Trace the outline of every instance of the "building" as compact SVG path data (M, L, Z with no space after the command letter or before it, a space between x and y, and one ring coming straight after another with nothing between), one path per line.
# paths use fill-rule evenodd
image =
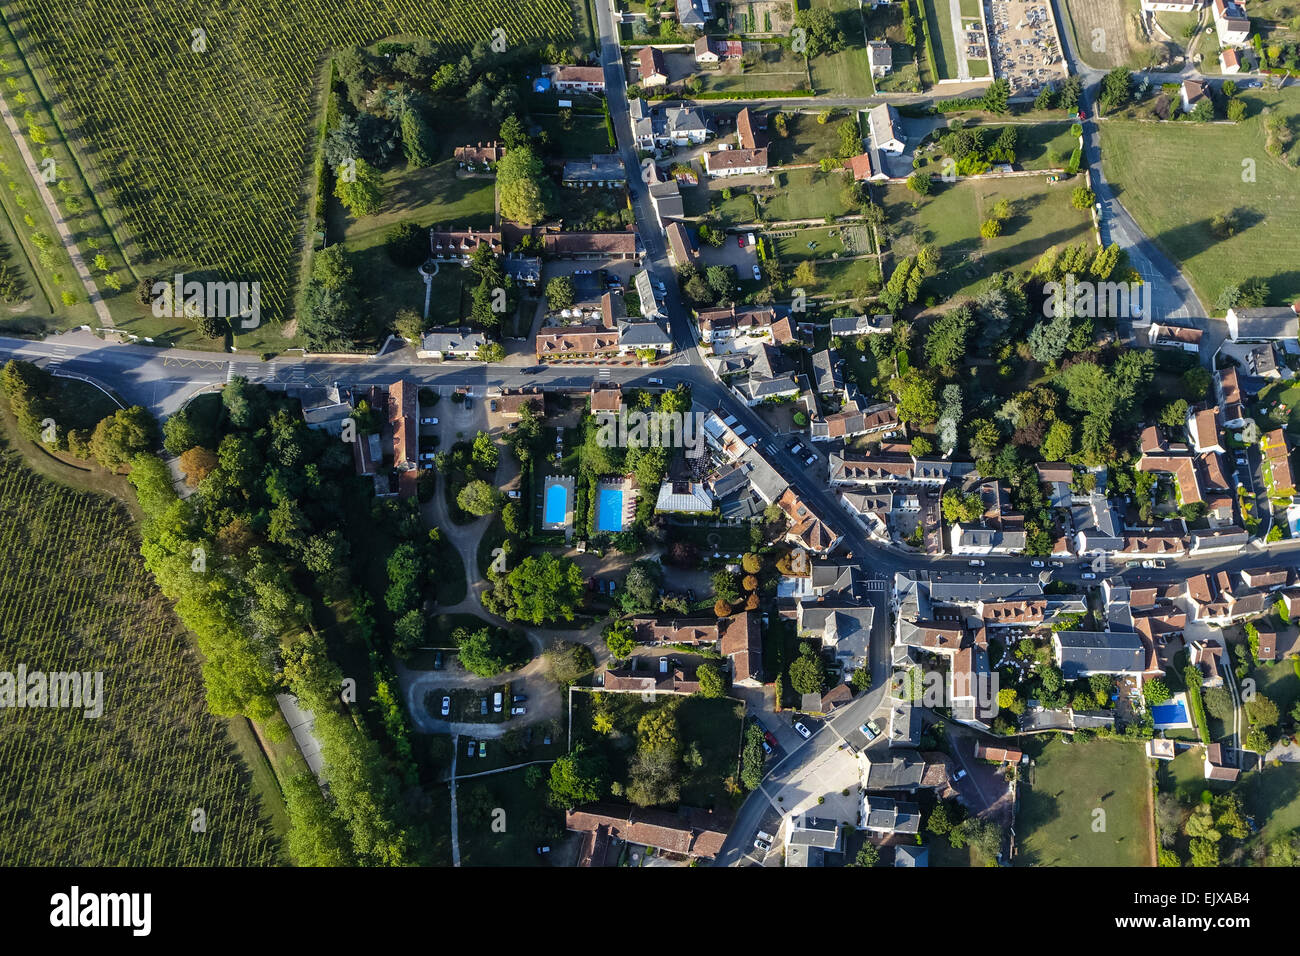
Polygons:
M649 188L650 199L656 215L661 223L680 219L685 215L684 202L679 186L675 179L651 184Z
M713 178L744 175L756 175L765 174L768 170L768 153L766 148L757 149L724 149L704 154L706 174Z
M919 806L913 803L901 801L888 797L865 794L863 798L862 828L870 834L881 837L887 837L897 834L914 835L919 833L921 814Z
M1230 749L1217 742L1207 746L1203 766L1204 779L1216 780L1228 782L1234 782L1240 777L1240 769L1236 766L1233 753Z
M638 79L639 85L644 88L653 88L666 85L669 79L664 56L662 51L652 46L645 46L638 51L637 58L639 72Z
M432 258L436 260L457 260L463 265L468 264L479 245L487 245L496 256L503 252L502 236L500 232L475 230L471 228L460 230L435 228L430 229L430 248Z
M504 148L501 144L494 142L485 144L481 142L475 145L466 145L454 148L454 157L458 163L458 167L472 171L485 171L494 167L504 154Z
M1281 497L1295 494L1295 481L1290 459L1287 441L1284 429L1278 428L1264 434L1260 441L1262 455L1261 470L1271 495Z
M560 259L580 259L635 260L639 258L637 239L634 231L616 232L570 232L548 233L542 236L543 250L548 257Z
M892 314L868 315L844 317L835 317L830 320L830 333L832 337L843 337L887 333L893 329L893 318Z
M743 45L741 40L726 40L702 36L694 41L694 57L697 64L715 64L724 59L740 59L743 55Z
M738 144L740 148L752 150L767 147L766 128L762 119L746 106L737 115L736 123Z
M1212 102L1209 84L1205 81L1189 79L1182 82L1180 93L1180 101L1183 112L1190 113L1201 101L1208 101Z
M811 360L814 377L814 387L819 394L826 396L837 396L844 391L844 383L842 375L842 360L828 349L824 349L814 353Z
M786 854L785 863L786 867L824 867L824 854L829 852L838 853L843 852L840 823L836 820L828 818L817 818L806 812L799 812L788 815L783 825Z
M1250 22L1244 3L1227 0L1212 0L1213 17L1221 46L1235 46L1247 44L1250 33Z
M327 388L317 388L305 389L299 392L304 423L310 428L337 436L341 435L347 421L351 420L353 410L348 397L337 385L332 385Z
M691 27L702 29L708 20L713 17L710 0L676 0L677 20L682 27Z
M882 76L892 71L892 51L889 44L883 41L868 41L867 48L870 69L873 76Z
M1052 643L1056 663L1068 682L1096 674L1127 675L1141 675L1149 671L1147 650L1137 633L1109 631L1066 631L1053 632Z
M668 242L669 255L673 265L678 268L695 265L699 259L699 254L685 226L680 221L673 221L668 223L665 230Z
M540 282L542 270L542 262L540 257L528 256L516 253L507 256L503 263L506 274L517 284L532 288L537 286Z
M1232 308L1227 311L1226 319L1230 338L1234 340L1295 340L1300 332L1300 322L1293 306L1272 306L1255 308Z
M416 358L442 360L452 358L468 359L477 357L479 348L489 341L482 332L454 328L431 329L423 335Z
M1220 62L1221 72L1226 75L1236 74L1240 72L1242 68L1242 64L1241 57L1235 48L1227 47L1222 50L1220 54Z
M590 848L611 840L647 846L659 850L698 859L711 859L721 852L731 822L706 811L684 807L675 812L598 803L583 806L566 811L566 830L584 834L584 844L580 856L580 865L602 865L595 860L606 858L604 853L594 854Z
M605 79L603 67L561 65L555 68L554 77L554 87L558 92L579 93L605 93Z
M594 155L585 161L567 161L563 167L562 182L564 186L572 188L592 188L619 189L626 188L627 182L624 165L621 156L614 154Z
M1196 328L1168 325L1163 323L1153 322L1148 328L1148 341L1151 346L1176 348L1193 353L1198 353L1203 335L1203 331Z
M905 138L903 134L899 114L891 104L882 104L871 109L868 114L869 126L873 145L883 152L896 155L903 153L906 147Z

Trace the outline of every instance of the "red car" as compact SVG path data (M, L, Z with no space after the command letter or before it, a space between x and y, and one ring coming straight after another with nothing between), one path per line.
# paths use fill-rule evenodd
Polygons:
M1087 119L1087 113L1081 109L1077 114L1077 118L1080 120L1084 120Z
M774 748L778 747L777 746L777 741L773 734L769 731L764 733L765 740Z
M738 236L737 240L738 242L738 247L743 249L745 246L745 241L743 236Z

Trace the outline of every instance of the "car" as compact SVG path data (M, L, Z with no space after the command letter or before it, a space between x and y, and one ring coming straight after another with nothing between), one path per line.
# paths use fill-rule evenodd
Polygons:
M1041 560L1031 560L1030 565L1033 568L1044 568L1046 563Z
M592 270L588 269L576 269L573 274L576 275L588 275L592 274Z
M796 720L793 725L794 729L805 739L809 739L812 735L811 731L802 723Z
M1242 84L1242 88L1249 89L1257 89L1262 87L1262 83L1259 81L1248 81Z
M468 395L464 401L464 409L469 410L472 406L472 400Z
M1236 463L1239 465L1246 465L1246 458L1242 455L1236 455Z
M776 737L769 731L764 731L764 737L765 741L774 748L778 745Z
M1079 110L1076 117L1080 120L1084 120L1088 118L1088 114L1083 110Z
M985 562L980 559L971 559L968 563L969 566L974 567L985 567Z
M472 739L468 741L467 750L467 757L473 757L476 751L475 741Z
M419 421L421 425L435 425L439 424L439 419L435 417L431 417L427 418L423 418Z
M770 851L772 844L768 841L761 838L756 838L753 845L757 849L765 853Z
M543 742L543 746L549 746L552 742L552 738L549 731L544 735Z
M536 849L536 854L541 855L547 854L551 851L551 847L548 845L539 845Z
M1057 568L1063 568L1065 564L1061 561L1053 560L1055 561L1051 561L1051 566Z
M954 775L953 780L955 781L963 779L967 775L967 771L965 769L961 769Z
M526 715L526 707L522 706L511 707L513 708L510 710L511 716L519 716Z
M526 695L512 695L512 704L520 704L526 702L528 699Z
M818 460L818 456L814 453L808 456L804 461L805 466L811 466L815 464Z
M519 499L522 497L520 491L511 489L507 493L508 498L513 499Z
M421 453L419 456L419 460L423 462L429 462L434 461L436 457L434 453Z
M743 236L737 235L737 241L738 247L743 249L745 246L745 240Z
M1141 567L1145 569L1153 569L1155 566L1153 560L1143 560L1141 563Z
M648 379L648 384L662 386L664 383L661 378L652 378Z
M502 711L503 703L503 697L502 692L498 691L494 693L493 700L493 709L494 713L499 713Z
M420 464L420 470L430 471L434 469L434 464L431 462L425 462Z
M750 232L747 235L747 244L751 247L756 246L756 241L754 233Z
M612 595L614 594L616 587L616 581L612 579L609 582L609 594Z
M443 652L440 650L435 652L434 665L434 670L442 670L444 661Z
M541 371L542 370L541 366L532 366L530 367L526 367L519 369L519 374L526 375L533 374Z
M666 285L662 280L658 280L656 284L658 291L662 294L666 294Z
M480 741L478 745L478 754L480 758L486 757L487 753L487 748L486 741Z
M687 595L689 601L693 603L697 600L695 592L691 589L688 588Z
M752 267L753 276L755 280L762 280L762 275L760 267L756 263Z
M1164 569L1166 566L1166 561L1162 559L1155 559L1154 564L1157 569Z
M763 751L765 755L770 755L772 752L772 747L765 739L761 741Z
M795 456L799 456L804 451L802 444L796 441L789 448L790 453Z
M485 716L488 712L488 701L486 697L482 697L480 703L480 712L481 716Z
M449 696L443 696L441 703L441 716L445 717L449 716L450 711L451 699Z
M859 729L863 735L867 737L868 741L874 740L880 733L880 729L874 720L869 719L861 725Z
M1093 580L1097 577L1096 573L1092 572L1083 572L1080 577L1085 580Z

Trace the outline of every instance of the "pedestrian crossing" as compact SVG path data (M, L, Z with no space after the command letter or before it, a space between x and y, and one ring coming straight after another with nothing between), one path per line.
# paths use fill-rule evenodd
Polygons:
M880 579L868 579L865 584L865 590L868 592L883 592L887 590L887 582Z
M611 375L611 369L608 367L601 367L599 370L599 377L601 380L608 381Z

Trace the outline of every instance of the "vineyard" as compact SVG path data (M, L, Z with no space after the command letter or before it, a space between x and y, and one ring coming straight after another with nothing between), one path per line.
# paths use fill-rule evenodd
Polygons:
M211 4L197 0L12 0L3 13L19 47L41 82L47 98L60 104L60 125L92 167L85 172L111 195L117 235L137 273L146 273L150 264L219 273L224 279L261 282L262 314L277 322L290 316L308 192L311 132L321 62L329 50L370 44L389 36L427 36L458 57L500 28L507 44L536 39L567 41L574 36L574 14L569 0L483 0L472 4L435 0L287 0L274 4Z
M0 670L103 671L102 717L87 719L79 709L0 709L0 866L61 864L75 866L134 865L260 866L278 862L278 845L249 786L249 777L220 722L205 709L197 657L168 605L144 569L133 527L108 499L67 491L27 470L12 450L0 451ZM194 832L194 810L204 811L203 832Z

